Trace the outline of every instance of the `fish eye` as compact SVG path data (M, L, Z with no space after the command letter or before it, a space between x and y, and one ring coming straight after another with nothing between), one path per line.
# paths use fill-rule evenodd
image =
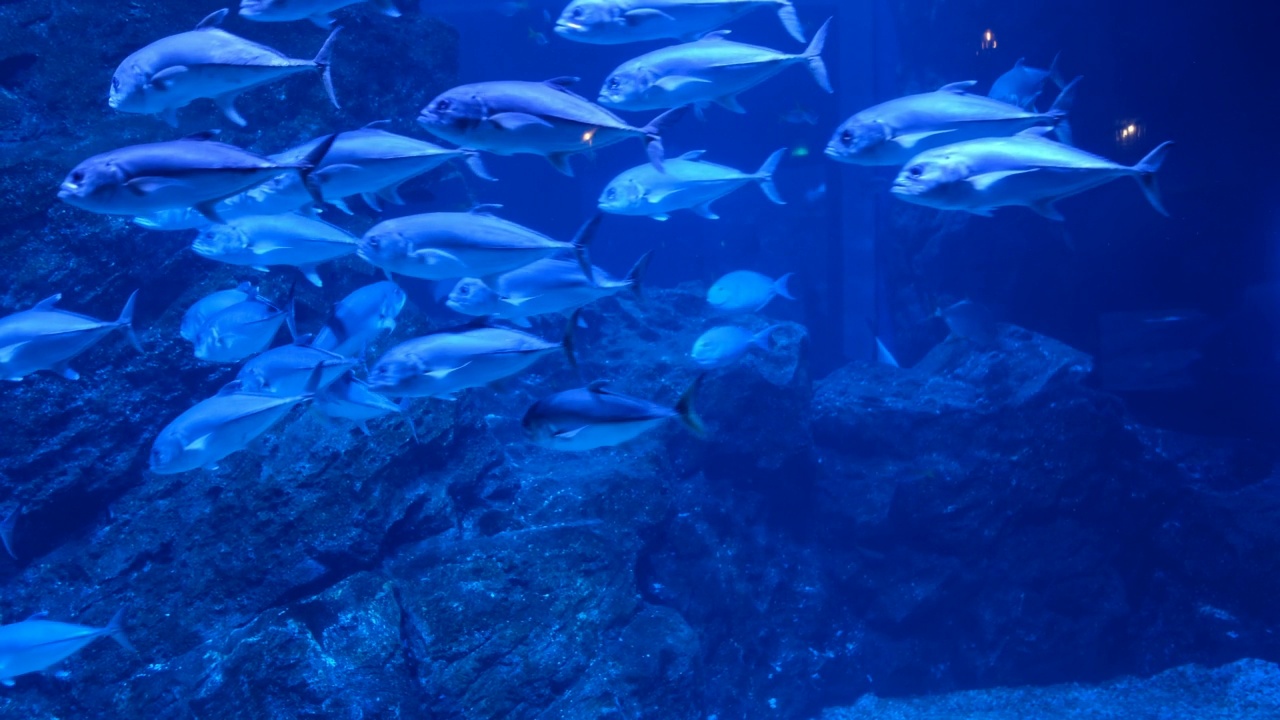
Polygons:
M584 12L583 8L579 7L573 10L571 17L575 19L582 19Z
M619 79L616 76L609 79L608 87L615 90L619 87L620 83Z
M615 199L617 195L617 191L616 188L610 188L607 192L607 199L611 200Z
M853 135L851 131L846 130L841 133L840 139L843 144L847 145L851 145L853 141Z
M71 180L75 183L82 183L85 178L85 173L79 170L75 170L71 175Z
M462 296L466 296L470 294L470 290L469 286L462 285L457 288L458 294Z
M435 108L436 112L445 112L449 110L451 106L451 102L446 99L442 99L437 102Z
M375 250L379 248L379 239L376 237L368 238L368 243L371 248Z
M912 176L910 177L916 178L920 177L923 173L923 167L920 165L915 165L908 169L908 173Z
M112 89L117 92L120 88L120 83L119 78L114 78L113 76L112 83Z

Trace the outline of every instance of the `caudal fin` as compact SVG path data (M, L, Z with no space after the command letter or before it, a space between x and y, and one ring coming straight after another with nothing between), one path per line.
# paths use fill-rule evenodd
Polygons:
M779 195L773 180L773 175L788 148L782 148L771 154L754 176L766 197L776 204L783 205L787 204Z
M808 63L810 70L819 86L829 93L834 93L825 64L821 56L824 48L831 19L829 18L817 32L806 50L802 55Z
M773 288L774 293L789 300L795 300L789 289L789 282L795 273L786 273L775 281Z
M331 74L333 45L336 38L343 29L340 25L333 30L313 60L316 66L321 70L322 78L326 92L335 108L342 109L336 97Z
M706 429L694 406L697 393L705 376L704 374L696 377L694 381L681 397L675 409L684 424L697 435L702 436L706 435Z
M625 277L625 281L629 290L633 293L637 300L644 300L643 287L643 281L653 255L653 251L648 251L639 258Z
M1164 207L1157 180L1157 174L1165 160L1169 150L1175 143L1167 141L1157 147L1132 168L1136 172L1135 177L1151 205L1159 212L1167 217L1171 214Z
M572 313L567 322L564 331L562 346L569 364L573 369L577 370L578 366L576 346L576 330L581 320L581 308L578 308Z
M1060 142L1067 145L1073 145L1070 124L1068 118L1071 109L1074 103L1076 88L1082 77L1078 76L1064 87L1047 113L1054 121L1054 130Z
M338 137L339 133L334 133L327 136L310 151L303 159L301 163L295 166L301 177L304 186L317 207L324 204L323 189L313 173L320 165Z
M124 632L122 623L125 612L125 608L122 607L113 617L106 627L102 631L125 649L131 652L137 652L132 645Z
M650 162L661 172L665 172L663 165L664 151L661 134L670 126L681 119L688 111L689 105L669 110L660 115L642 129L645 135L647 152Z
M136 299L138 292L136 289L128 299L116 323L116 325L124 330L129 341L139 352L143 352L142 347L132 325L135 307Z
M603 217L603 213L597 213L580 228L571 242L573 247L575 257L586 278L595 285L594 271L588 253L588 248L595 236Z
M766 328L752 337L752 344L766 351L771 351L774 349L773 342L773 334L778 330L782 328L783 324L776 324Z
M799 42L804 43L806 42L804 31L795 8L791 0L780 0L779 3L778 15L784 27L789 34Z
M1065 88L1067 84L1063 77L1059 65L1060 51L1053 59L1048 69L1048 78L1060 88Z

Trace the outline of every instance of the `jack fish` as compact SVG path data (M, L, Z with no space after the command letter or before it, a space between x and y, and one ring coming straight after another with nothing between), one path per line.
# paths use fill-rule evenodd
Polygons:
M749 183L757 183L770 201L780 205L785 204L773 183L773 174L786 151L785 147L774 152L755 174L700 160L705 151L693 151L665 163L666 172L660 173L646 165L623 172L608 184L598 200L599 210L615 214L645 216L661 221L668 220L672 211L688 209L705 218L719 219L711 207L714 201Z
M383 281L358 288L335 305L329 318L311 343L312 346L346 356L353 356L363 354L367 345L384 332L392 332L396 326L396 319L406 303L407 295L398 285L389 281Z
M318 287L324 285L316 269L317 264L356 254L357 238L344 230L321 220L294 213L280 215L246 217L211 227L200 233L192 245L193 251L204 257L233 265L246 266L264 270L269 266L282 265L297 267L312 284Z
M239 15L249 20L264 22L283 22L306 19L323 29L331 27L334 21L330 14L331 12L367 1L365 0L241 0ZM394 0L368 0L381 13L390 17L400 17L401 13L395 6Z
M694 408L694 400L702 379L699 375L673 408L608 390L604 381L597 381L587 387L565 391L543 398L530 407L522 419L522 426L527 438L542 446L565 451L583 451L619 445L631 440L669 420L678 418L697 435L704 435L705 429Z
M632 292L638 299L642 298L642 284L652 253L642 255L623 280L616 279L596 266L592 268L592 278L584 275L578 263L570 260L547 258L498 276L491 286L479 278L464 278L450 291L447 306L462 314L508 320L524 327L530 326L527 318L544 314L569 312L624 290Z
M554 31L566 39L592 44L616 44L663 39L694 40L715 29L753 11L765 8L774 8L787 32L800 43L806 42L805 35L791 0L573 0L560 15Z
M128 299L117 321L104 321L56 308L62 296L58 293L42 301L32 308L0 318L0 379L19 381L29 375L44 370L55 372L70 380L79 380L79 374L69 367L69 362L116 330L124 330L131 343L141 352L141 347L133 330L132 322L137 290Z
M107 626L99 628L45 620L46 613L38 613L25 621L0 626L0 685L14 686L13 678L25 674L42 671L57 664L99 638L110 637L128 651L135 651L122 630L123 609L116 613Z

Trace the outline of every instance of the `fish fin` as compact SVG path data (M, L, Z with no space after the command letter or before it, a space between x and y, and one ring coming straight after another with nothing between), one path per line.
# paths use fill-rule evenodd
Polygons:
M1074 103L1076 88L1082 77L1076 77L1063 88L1046 114L1052 118L1054 130L1060 142L1067 145L1072 145L1072 133L1070 124L1068 120L1068 115Z
M221 110L228 120L241 127L247 126L247 122L239 112L234 104L238 96L238 92L233 92L219 96L214 99L215 103Z
M922 141L926 139L937 135L941 135L954 132L954 130L946 130L926 131L915 133L910 133L893 137L892 141L905 149L909 149L913 148Z
M647 154L652 165L661 172L665 172L662 163L664 152L661 136L664 131L687 113L689 106L685 106L665 111L642 129L645 134Z
M322 206L325 201L323 195L323 188L314 176L316 170L323 170L320 166L324 159L338 138L339 133L332 133L321 140L294 168L299 174L305 188L316 206Z
M1170 141L1166 141L1154 149L1132 168L1137 174L1135 177L1149 202L1156 210L1167 217L1171 216L1164 206L1157 181L1157 174L1167 157L1168 151L1174 144Z
M740 103L736 95L727 95L716 99L715 102L724 108L732 112L744 115L747 111Z
M327 30L331 28L334 22L334 18L326 13L318 13L308 18L312 23L321 29Z
M780 20L786 30L793 38L802 43L806 42L805 34L794 6L790 0L782 0L777 12Z
M649 264L652 259L653 251L648 251L639 257L627 274L623 281L632 294L640 301L644 300L643 286L644 278L647 272Z
M210 442L211 434L205 434L185 445L184 450L198 452L207 448ZM221 394L229 387L237 383L229 383L218 393ZM231 394L237 390L233 389L226 394Z
M982 192L987 190L996 183L1006 178L1031 172L1035 170L1010 170L1008 171L997 171L975 175L968 179L969 184L977 191Z
M789 300L795 300L789 289L789 282L795 274L789 272L780 277L774 282L772 290L777 295Z
M581 308L578 308L573 311L568 320L565 327L562 340L562 346L569 364L575 371L579 369L576 353L575 333L581 319Z
M432 371L425 373L428 376L434 379L441 380L447 377L453 373L466 367L472 363L468 362L457 367L451 368L445 368Z
M402 16L400 11L396 6L393 0L371 0L371 4L381 13L389 17L397 18Z
M178 108L167 108L159 112L161 119L172 128L177 128L179 124L178 112Z
M782 324L776 324L768 327L753 336L752 340L752 344L766 351L770 351L774 350L773 341L773 334L778 330L784 327Z
M372 437L372 434L368 426L367 421L362 420L356 423L357 428L362 432L362 434L368 437Z
M0 678L0 685L4 685L6 687L13 687L15 684L13 678Z
M32 621L45 619L49 616L49 612L41 610L34 613L25 619L24 622L28 622Z
M546 156L548 160L556 170L569 177L574 177L574 172L569 159L571 155L570 153L554 153Z
M337 99L332 80L332 53L334 41L344 28L339 26L334 28L312 61L321 71L321 78L326 92L333 105L337 110L342 108Z
M367 206L377 213L381 213L382 209L378 201L378 198L376 194L367 192L361 194L361 198L363 199Z
M655 220L664 222L670 220L670 215L663 213L658 214L650 215L651 218Z
M943 92L957 94L967 94L971 88L977 84L977 81L962 81L947 84L939 88L937 92Z
M207 219L216 224L225 224L224 220L219 216L216 210L216 201L208 201L194 206L194 209Z
M42 300L33 307L32 310L48 311L53 310L62 297L62 293L58 293Z
M200 21L200 23L196 26L196 30L215 28L221 25L229 12L229 8L224 8L210 14Z
M516 131L535 126L541 126L549 128L554 127L551 123L535 115L519 112L504 112L490 115L487 119L501 129L509 131Z
M467 151L465 162L468 169L479 178L486 181L495 182L497 179L490 175L482 161L478 152L472 151Z
M115 614L103 631L122 647L131 652L136 652L136 650L129 641L123 629L123 619L125 612L125 608L121 607Z
M1061 53L1059 51L1054 57L1047 71L1049 79L1053 81L1060 88L1064 88L1066 83L1061 73L1059 62Z
M824 48L831 21L830 17L819 29L805 51L802 56L806 61L815 80L822 89L829 93L834 93L825 64L821 56Z
M189 72L189 68L184 65L178 65L165 68L153 74L148 83L160 91L167 91L172 83L185 74Z
M604 216L602 213L596 213L578 230L571 242L576 259L585 276L594 283L594 275L588 252L588 248L597 233Z
M660 79L653 84L667 92L676 92L691 85L704 84L710 84L711 81L701 78L678 75L671 75Z
M125 332L127 338L136 350L143 352L141 344L133 328L133 319L137 295L139 291L135 290L129 297L116 322L116 326L122 328Z
M52 370L66 379L72 381L76 381L80 379L81 375L65 362L54 365L51 369Z
M717 220L721 218L712 210L711 206L714 201L709 201L690 209L696 214L704 218L711 220Z
M675 159L689 161L698 161L706 152L706 150L692 150L681 155Z
M388 186L381 189L376 193L376 197L396 205L406 205L405 201L399 194L400 183L395 185Z
M454 255L446 251L434 248L428 248L412 252L410 257L423 264L430 266L449 261L456 262L459 260Z
M270 268L265 266L251 266L251 269L263 273L270 273Z
M517 326L523 328L531 328L532 324L528 318L524 317L520 317L516 318L511 318L507 320L511 322Z
M1020 136L1045 138L1046 140L1049 133L1054 132L1055 128L1047 126L1036 126L1023 130L1016 134Z
M1037 213L1051 220L1059 222L1063 222L1065 219L1058 209L1053 205L1057 198L1052 198L1048 199L1042 199L1029 204L1028 207Z
M312 171L310 176L314 182L323 185L333 182L344 173L355 172L361 172L361 167L350 163L336 163L319 167Z
M675 22L675 18L668 14L660 10L651 8L632 9L623 13L623 17L628 25L634 27L644 22L648 21L664 19L670 21Z
M323 281L319 275L315 265L306 265L297 267L300 271L311 284L316 287L323 287Z
M589 384L586 389L593 394L610 394L607 388L609 381L603 380L596 380Z
M554 434L554 437L558 439L571 439L575 437L588 427L587 426L583 426L574 429L558 432Z
M674 409L687 427L699 436L705 436L706 428L696 411L694 404L696 396L706 374L699 374L679 400Z
M0 524L0 539L6 551L13 560L19 560L13 549L13 541L17 520L22 509L19 505L9 512Z
M475 214L492 215L491 211L501 209L505 206L501 204L493 203L482 203L471 207L468 211L469 214Z
M769 156L755 175L762 191L770 201L781 206L786 204L779 194L773 180L773 175L785 154L788 148L781 148Z
M560 76L543 81L544 84L556 89L565 90L580 82L582 78L575 76Z
M331 200L325 201L347 215L354 215L354 213L344 199L333 199Z
M134 177L123 185L132 193L137 196L143 196L170 188L185 185L185 183L175 179L153 176Z

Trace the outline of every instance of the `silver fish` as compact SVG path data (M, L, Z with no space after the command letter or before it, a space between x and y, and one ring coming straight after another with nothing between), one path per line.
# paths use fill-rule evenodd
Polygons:
M46 613L38 613L25 621L0 626L0 685L13 686L15 677L25 674L43 671L57 664L99 638L110 637L128 651L135 651L123 631L122 622L124 610L120 609L105 627L100 628L46 620Z
M395 330L397 317L404 307L407 297L404 291L393 282L383 281L358 288L335 305L329 318L313 340L312 346L346 356L355 356L363 353L367 345L384 332Z
M192 245L192 249L202 257L230 264L264 269L269 266L284 265L297 267L312 284L318 287L324 285L315 268L318 264L355 254L357 247L357 238L344 230L321 220L294 213L281 215L246 217L211 227L201 232Z
M574 175L569 160L571 155L609 146L630 138L645 140L650 161L661 168L663 153L661 132L683 114L683 109L669 110L644 127L631 126L610 111L568 90L578 78L558 78L544 82L500 81L460 86L438 96L423 109L417 121L430 132L457 145L503 155L532 154L546 157L556 169L568 176Z
M1071 142L1067 118L1080 77L1064 88L1050 110L1045 113L1029 112L1019 107L967 92L976 82L970 81L949 84L935 92L906 96L885 102L857 113L836 130L825 151L827 156L841 162L874 166L893 165L900 166L921 152L961 141L987 137L1007 137L1032 127L1052 127L1063 142Z
M563 38L589 44L617 44L670 38L688 40L697 39L706 33L756 10L774 7L786 31L800 43L806 42L805 35L791 0L572 0L557 20L555 32Z
M118 319L114 321L104 321L54 307L61 299L61 294L54 295L40 302L32 308L0 318L0 379L19 381L29 375L44 370L55 372L70 380L79 380L79 374L68 366L69 362L116 330L124 330L131 343L141 352L141 347L133 330L132 322L137 290L128 299Z
M212 214L225 223L247 217L276 215L309 209L316 201L306 184L294 171L272 178L254 187L215 203ZM135 217L133 223L148 230L168 231L206 228L216 224L195 208L177 208ZM267 156L270 160L278 162L278 156ZM320 189L316 186L317 196Z
M627 289L641 299L643 278L652 255L651 251L641 256L623 279L616 279L597 267L592 267L593 277L585 276L578 262L553 258L543 259L494 278L492 287L480 278L464 278L455 285L448 297L447 306L463 314L481 317L491 317L510 321L525 327L530 326L527 318L539 315L569 312Z
M598 201L599 210L622 215L645 216L661 221L667 220L674 211L688 209L705 218L719 219L711 207L714 201L749 183L757 183L770 201L780 205L785 204L773 182L773 174L786 151L785 147L774 152L756 173L744 173L736 169L700 160L705 151L693 151L665 163L665 172L661 173L646 165L623 172L607 184Z
M300 396L284 396L272 394L241 392L238 383L234 382L223 388L218 395L200 402L177 417L162 430L154 442L150 454L150 469L157 474L174 474L215 466L218 461L246 447L287 415L294 407L313 398L313 389ZM317 370L307 385L313 388L321 371Z
M358 364L356 360L308 345L301 341L293 344L270 349L248 360L242 367L236 377L241 392L261 393L285 396L300 396L307 392L307 385L319 370L320 376L314 379L316 386L313 391L323 389L340 378Z
M62 184L57 197L76 207L102 214L147 215L168 210L194 208L213 223L223 222L214 209L217 203L288 171L298 172L316 204L322 202L319 189L308 180L311 171L329 148L332 136L301 163L285 165L234 146L211 140L215 133L201 133L180 140L129 146L90 157L72 170Z
M473 174L482 179L492 181L476 151L463 149L450 149L376 128L379 121L359 130L338 133L329 149L311 174L325 201L351 213L344 200L359 195L375 211L381 210L379 200L404 204L397 191L398 187L406 181L435 169L452 160L462 159ZM279 163L288 164L303 162L325 138L320 137L271 157Z
M1001 75L992 85L988 93L990 98L1028 110L1034 109L1035 102L1042 92L1047 80L1052 80L1060 89L1066 85L1060 73L1058 66L1059 56L1055 55L1050 67L1044 70L1025 65L1025 58L1019 58L1012 69Z
M189 341L194 342L198 334L206 325L209 319L222 310L234 305L257 297L257 289L252 283L242 282L236 289L217 291L201 299L192 305L184 314L181 324L180 331L181 337Z
M338 30L331 34L313 60L293 59L273 49L236 36L218 27L230 11L224 8L207 16L194 30L162 38L129 55L114 72L108 104L118 111L143 114L159 114L172 126L177 126L177 110L199 98L213 99L229 120L242 127L248 124L235 108L235 99L244 91L301 72L319 72L334 107L339 107L333 88L331 74L332 49Z
M742 314L758 312L768 305L774 297L780 296L792 300L796 299L790 294L789 282L793 274L789 272L775 280L759 273L742 270L728 273L720 278L708 289L707 302L720 314Z
M565 451L583 451L619 445L631 440L671 419L679 419L698 435L705 434L705 429L694 408L695 397L702 380L699 375L673 408L608 390L604 381L597 381L586 387L557 393L541 399L531 406L522 419L522 427L528 439L542 446Z
M343 8L365 2L366 0L241 0L239 11L239 15L249 20L264 22L283 22L306 19L323 29L331 27L334 21L330 13ZM400 17L401 13L395 6L394 0L368 0L379 12L390 17Z
M564 340L560 343L552 343L516 329L490 326L481 322L409 340L390 349L370 370L368 383L373 390L394 397L422 397L451 398L457 392L490 384L521 372L543 357L558 352L564 352L572 365L576 365L573 347L573 330L578 318L576 313L567 326Z
M197 334L194 341L196 357L210 362L237 363L264 351L271 345L281 326L287 323L291 333L296 336L293 325L293 301L291 297L285 310L280 309L258 296L249 300L226 307L210 317Z
M691 353L692 360L702 369L712 369L725 367L736 362L754 347L768 351L773 349L772 342L773 333L783 325L773 325L755 334L742 327L734 325L725 325L711 328L705 332L695 341Z
M938 308L936 315L944 320L952 337L968 340L985 347L997 345L999 331L993 315L987 306L965 299L946 308Z
M342 419L354 421L365 436L371 435L367 423L371 420L393 413L400 413L408 425L415 442L417 442L416 430L404 404L398 404L390 400L384 395L374 391L366 384L349 373L318 393L312 407L323 416L333 419Z
M821 54L825 44L830 20L823 24L806 50L799 54L789 54L766 48L729 41L724 37L727 31L712 33L696 41L653 51L622 64L606 78L597 102L607 107L629 111L655 110L691 105L701 106L715 102L734 112L745 112L736 98L739 94L764 82L793 65L806 64L821 88L833 92Z
M561 252L573 252L586 272L590 266L585 253L600 221L600 216L594 217L583 226L570 243L558 241L525 227L489 214L486 210L495 206L481 206L468 213L430 213L396 218L376 224L360 239L358 252L361 258L386 272L432 280L495 276Z
M922 153L911 160L898 175L890 192L904 201L939 209L960 210L988 217L998 207L1023 206L1057 222L1065 219L1054 205L1057 201L1125 177L1135 178L1150 204L1159 212L1167 216L1159 191L1156 175L1173 143L1164 142L1134 166L1123 166L1106 159L1028 132L1009 138L992 138L963 142Z

